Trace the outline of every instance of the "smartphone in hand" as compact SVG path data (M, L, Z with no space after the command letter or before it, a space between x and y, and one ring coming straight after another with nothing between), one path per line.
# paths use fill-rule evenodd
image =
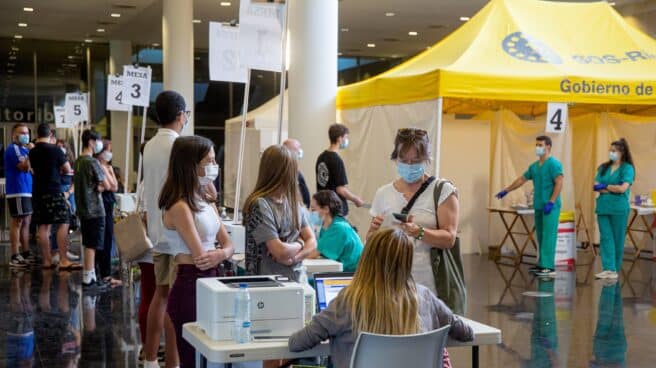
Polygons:
M396 213L394 213L392 214L395 219L403 223L407 223L408 221L408 215L406 214Z

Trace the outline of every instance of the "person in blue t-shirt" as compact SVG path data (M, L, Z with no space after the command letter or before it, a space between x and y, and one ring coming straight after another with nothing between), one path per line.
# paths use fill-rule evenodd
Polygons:
M4 155L6 184L6 195L11 217L10 232L11 254L10 267L17 268L24 268L34 261L34 257L31 253L29 247L29 231L32 212L32 174L28 155L29 151L27 146L30 141L30 135L27 125L21 123L14 125L12 131L12 143L8 145ZM22 251L19 253L19 244Z
M342 201L338 195L334 192L329 190L323 190L314 194L312 198L310 207L312 211L310 217L310 221L313 227L321 227L318 238L318 243L317 248L308 258L318 258L320 255L339 262L343 264L343 271L348 272L354 272L356 268L363 250L363 245L357 233L351 225L344 217L344 211Z

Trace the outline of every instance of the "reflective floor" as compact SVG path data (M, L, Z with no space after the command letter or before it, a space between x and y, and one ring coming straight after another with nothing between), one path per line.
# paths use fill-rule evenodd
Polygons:
M598 267L598 258L592 266L580 266L569 271L562 269L554 280L540 280L528 275L526 264L518 268L498 267L484 256L465 256L469 298L468 317L500 328L503 332L503 345L481 347L481 367L654 367L656 356L656 261L638 261L628 281L624 276L616 284L593 280ZM7 300L0 307L0 367L136 367L139 347L139 336L134 313L138 301L131 302L129 287L123 287L98 295L83 295L80 285L81 272L61 272L36 269L16 272L2 266L0 270L0 300ZM471 367L470 348L453 348L450 352L454 367ZM580 260L585 264L591 257L585 253Z

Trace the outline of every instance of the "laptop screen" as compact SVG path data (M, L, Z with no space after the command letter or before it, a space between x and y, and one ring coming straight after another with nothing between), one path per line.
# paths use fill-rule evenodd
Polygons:
M318 312L323 311L345 286L349 285L353 277L353 273L316 273L314 277L317 299Z

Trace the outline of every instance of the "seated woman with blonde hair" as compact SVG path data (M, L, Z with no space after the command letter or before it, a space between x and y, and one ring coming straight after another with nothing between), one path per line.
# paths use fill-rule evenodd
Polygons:
M335 368L348 367L357 337L360 332L393 335L413 334L430 331L446 325L451 325L449 336L460 341L470 341L474 338L472 329L456 315L426 287L415 283L411 273L413 258L413 243L409 237L400 230L389 229L373 233L369 239L363 253L351 284L343 289L324 311L313 317L312 322L289 338L289 347L292 352L304 351L319 344L326 339L330 339L332 360ZM451 366L445 349L443 367Z

